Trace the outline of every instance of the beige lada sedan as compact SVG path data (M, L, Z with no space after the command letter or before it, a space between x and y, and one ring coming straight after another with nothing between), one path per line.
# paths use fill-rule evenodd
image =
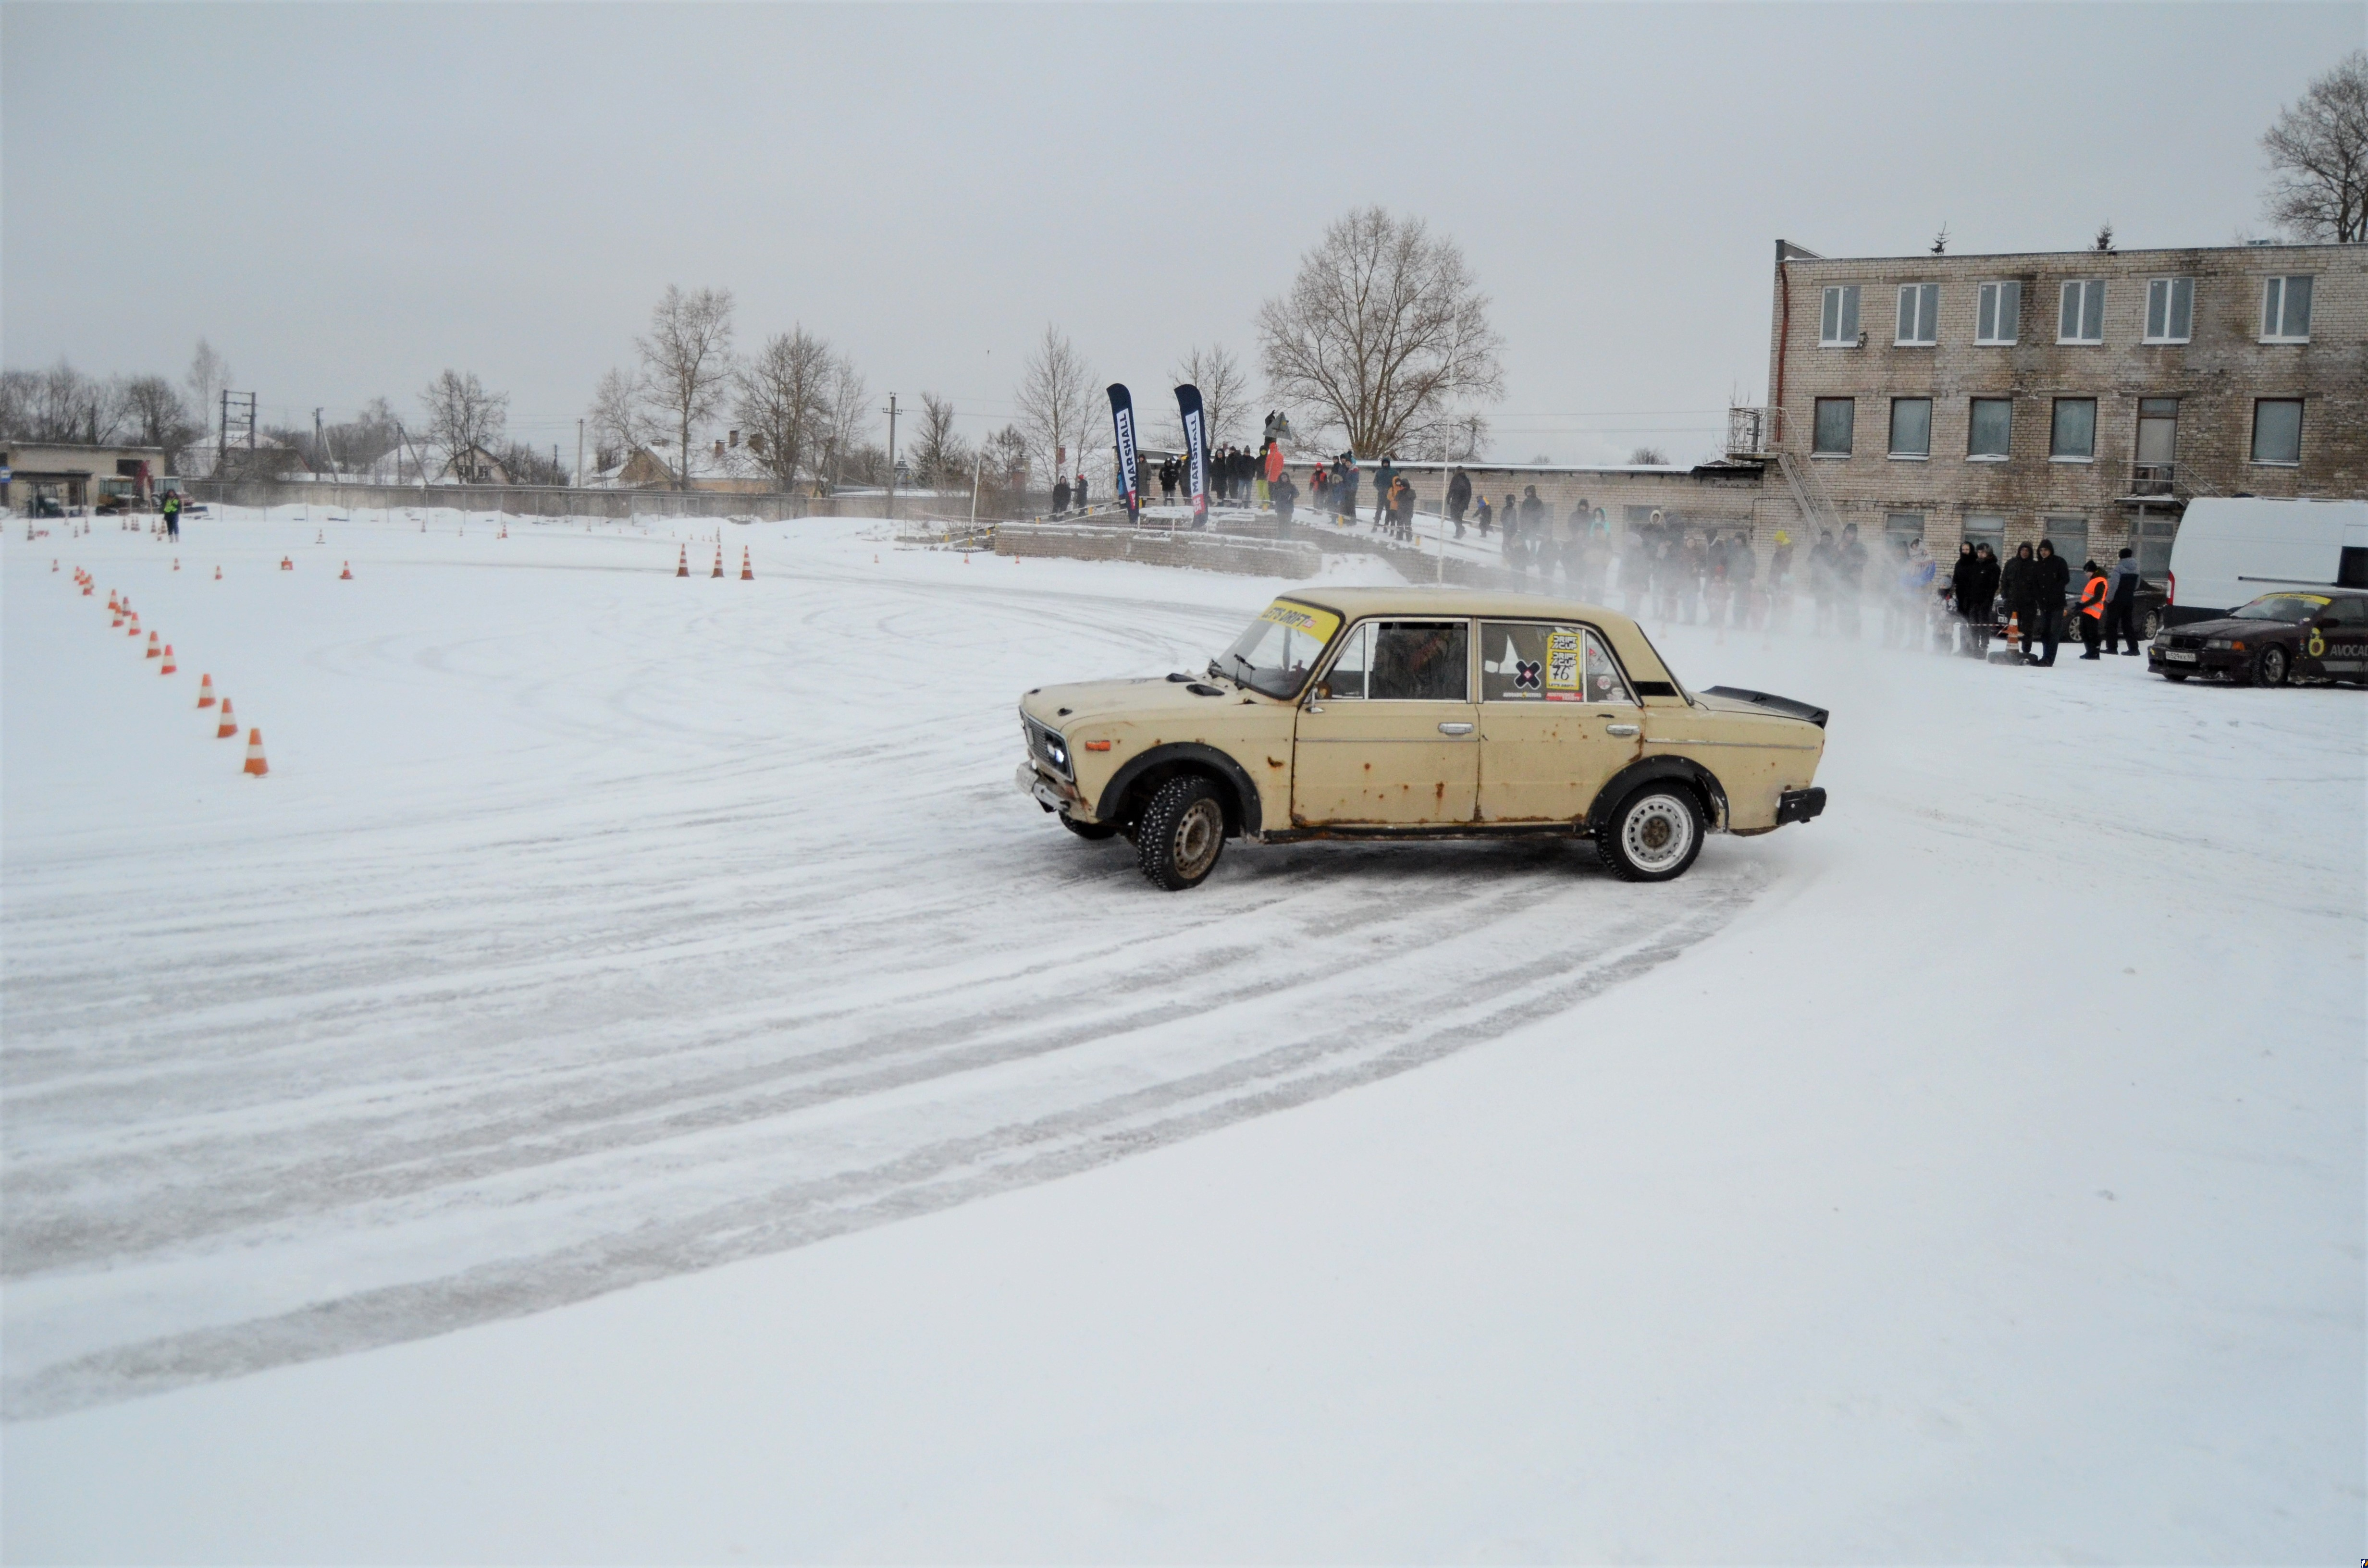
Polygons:
M1706 833L1759 834L1819 815L1826 791L1812 785L1825 741L1826 710L1760 692L1682 687L1634 620L1611 609L1536 596L1406 588L1332 590L1276 599L1204 673L1036 687L1019 703L1028 758L1019 768L1019 786L1073 833L1090 840L1128 834L1144 876L1167 891L1194 887L1214 869L1227 837L1270 843L1316 838L1459 838L1555 835L1588 838L1616 874L1635 881L1672 881L1692 865Z

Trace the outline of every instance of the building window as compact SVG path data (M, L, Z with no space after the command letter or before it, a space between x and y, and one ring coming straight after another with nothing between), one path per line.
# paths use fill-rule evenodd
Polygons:
M2139 402L2132 494L2142 495L2172 495L2176 464L2179 400L2175 398L2142 398Z
M1970 460L2001 461L2009 457L2012 419L2012 401L2005 398L1976 398L1971 400L1967 454Z
M2301 400L2260 399L2256 401L2250 460L2255 464L2290 466L2299 463L2304 403Z
M1928 283L1900 286L1897 299L1897 321L1895 343L1900 346L1931 346L1937 344L1937 313L1940 285Z
M2018 340L2020 313L2020 281L1985 282L1978 287L1978 298L1976 344L1986 346L2009 346Z
M1922 540L1925 535L1925 516L1920 513L1890 512L1885 515L1885 539L1894 551L1904 557L1911 546Z
M2185 278L2156 278L2149 281L2145 341L2148 343L2185 343L2191 341L2193 279Z
M1858 341L1860 287L1856 285L1828 286L1823 291L1820 346L1825 347L1855 347Z
M1965 515L1961 537L1976 547L1986 543L1989 545L1994 556L2003 558L2006 552L2005 544L2008 518L2002 514L1973 513Z
M2101 344L2104 284L2100 279L2066 281L2062 286L2059 311L2059 325L2057 340L2059 344Z
M1854 435L1854 400L1850 398L1817 398L1815 404L1813 455L1847 457L1851 453Z
M2260 338L2266 342L2302 343L2309 341L2313 278L2309 276L2289 276L2265 279Z
M2079 569L2088 557L2089 523L2083 516L2046 516L2042 518L2042 536L2053 544L2055 554L2073 567L2077 577Z
M1932 401L1928 398L1894 398L1891 403L1889 455L1896 459L1928 459L1930 451L1930 426Z
M2091 461L2095 454L2096 400L2092 398L2056 398L2054 403L2050 460L2063 461Z

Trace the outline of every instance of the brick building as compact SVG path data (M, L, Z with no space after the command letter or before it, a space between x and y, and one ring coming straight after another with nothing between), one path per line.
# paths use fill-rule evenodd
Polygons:
M2074 562L2132 544L2158 576L2186 502L2203 495L2358 496L2368 494L2368 246L2269 244L2146 251L1831 259L1777 242L1767 411L1741 411L1729 447L1774 458L1768 479L1829 526L1854 521L1867 540L1919 538L1944 558L1967 536L2006 546L2048 535Z

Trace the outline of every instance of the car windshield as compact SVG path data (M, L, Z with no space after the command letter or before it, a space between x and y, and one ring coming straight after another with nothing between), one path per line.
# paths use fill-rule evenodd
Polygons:
M2231 612L2234 619L2287 622L2301 622L2311 619L2328 607L2331 601L2324 597L2290 594L2274 594L2262 597Z
M1277 599L1258 619L1254 620L1216 664L1217 672L1265 695L1286 699L1296 696L1323 651L1340 626L1340 618L1328 610L1286 599Z

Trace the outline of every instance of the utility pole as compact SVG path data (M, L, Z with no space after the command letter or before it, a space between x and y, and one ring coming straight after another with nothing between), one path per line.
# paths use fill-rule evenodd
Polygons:
M584 483L584 450L585 421L579 417L578 422L578 449L574 479L575 485L581 488Z
M885 516L892 520L895 515L895 488L896 468L895 447L895 428L897 415L897 402L895 394L892 393L887 410L888 421L887 485Z

